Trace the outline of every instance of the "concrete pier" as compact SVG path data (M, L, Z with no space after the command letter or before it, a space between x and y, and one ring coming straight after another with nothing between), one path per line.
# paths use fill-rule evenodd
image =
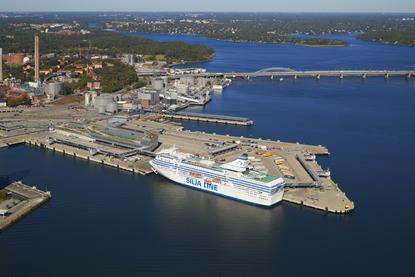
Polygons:
M214 123L227 124L234 125L249 126L253 124L253 121L247 118L239 117L226 116L216 115L204 114L184 112L179 112L177 113L163 113L160 115L166 118L167 118L183 120L187 120L205 122Z
M185 131L180 124L164 121L159 121L160 117L155 117L150 114L137 118L133 118L125 122L123 127L129 130L136 131L150 130L157 133L159 146L154 152L167 148L176 147L180 151L208 158L219 163L230 162L244 153L255 160L254 165L255 170L284 178L287 185L283 199L286 201L332 213L350 213L355 207L354 203L342 192L337 184L328 176L321 177L322 168L316 161L298 157L313 154L320 156L328 156L329 152L327 148L321 145L309 145L297 143L282 142L278 140L251 138L222 135L212 133ZM127 148L109 143L88 139L88 133L90 129L99 130L107 125L105 118L82 126L74 124L73 135L71 131L72 122L59 128L66 128L66 134L47 129L40 130L36 132L24 133L24 129L16 131L12 134L2 132L10 137L0 137L0 144L6 147L19 143L26 143L31 146L38 147L62 154L74 159L79 159L111 167L118 170L124 170L133 174L140 174L144 175L153 173L149 162L154 154Z
M101 164L133 173L138 173L142 175L147 175L153 172L150 165L148 164L149 158L143 156L140 161L132 163L110 157L103 155L98 155L92 156L88 151L76 147L72 147L67 145L59 144L59 143L51 145L46 142L46 138L42 138L40 142L36 140L27 140L26 143L50 150L54 152L60 153L64 155L72 156L72 157Z
M42 191L34 187L27 186L21 182L14 182L9 185L3 189L7 196L6 199L0 199L0 210L2 211L2 215L0 215L0 232L4 230L46 202L51 198L51 193L49 192Z

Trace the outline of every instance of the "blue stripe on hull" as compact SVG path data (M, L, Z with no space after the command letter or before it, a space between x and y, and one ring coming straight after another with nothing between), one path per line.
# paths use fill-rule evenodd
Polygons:
M237 185L248 187L252 189L254 189L267 193L274 193L278 191L280 187L284 185L285 184L279 184L272 187L268 187L254 183L249 182L230 177L228 180ZM204 170L198 168L196 169L191 168L187 166L177 165L177 166L180 170L184 172L188 171L192 172L192 171L196 170L204 174L205 175L211 175L207 177L216 178L220 178L222 181L226 181L226 179L219 175L215 175L211 173ZM163 166L169 168L173 165L163 162L165 161L154 160L155 165Z
M225 198L239 202L252 205L252 206L256 206L264 208L271 208L283 201L280 201L270 205L263 204L250 202L251 201L241 199L226 195L215 192L214 191L204 190L197 187L192 186L175 181L163 176L161 173L157 173L158 174L169 180L173 181L173 183L181 186L187 188L194 190L199 191L205 192L209 194L221 196L221 197ZM156 171L157 172L157 168Z

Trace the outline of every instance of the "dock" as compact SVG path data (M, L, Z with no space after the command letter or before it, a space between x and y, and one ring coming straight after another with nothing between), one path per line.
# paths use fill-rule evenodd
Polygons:
M98 119L84 124L75 124L71 121L55 123L56 129L66 131L56 131L55 128L28 130L24 128L14 128L13 124L8 123L7 130L0 130L0 146L6 147L22 143L44 150L51 151L75 159L80 159L135 174L143 175L152 174L153 171L149 162L159 150L175 147L180 151L208 158L218 163L229 162L246 153L252 161L254 170L276 176L281 176L287 184L283 199L285 201L331 213L344 214L352 212L355 208L354 202L341 190L339 185L328 175L323 177L321 172L325 172L316 160L305 159L306 155L315 155L319 157L326 157L330 154L328 149L321 145L308 145L297 142L293 143L269 139L242 137L228 135L185 130L179 123L152 116L148 116L133 117L123 123L122 128L131 132L150 132L157 133L158 147L151 151L145 150L126 144L121 139L93 139L96 133L91 134L89 130L101 130L107 126L107 118ZM24 121L16 121L15 125L25 125ZM235 118L239 120L248 121L244 118Z
M236 125L245 126L249 126L253 124L253 120L243 117L238 117L219 115L197 113L185 112L177 112L175 113L162 113L161 115L166 118L182 120L188 120L192 121L205 122L223 124Z
M125 160L106 154L102 152L98 154L92 154L85 148L79 146L83 146L86 144L76 143L74 139L61 139L52 144L48 143L46 138L30 138L25 141L29 146L44 149L70 157L96 163L105 166L107 166L121 170L127 171L134 174L145 175L151 174L153 172L149 163L150 158L146 156L142 156L137 160ZM91 147L103 147L99 145L91 145ZM114 154L116 150L112 150ZM68 142L72 141L71 144Z
M51 197L51 193L40 190L35 187L31 187L22 183L23 182L18 181L10 184L3 189L2 198L0 198L0 232L4 231L7 228L21 219L28 214L48 201Z

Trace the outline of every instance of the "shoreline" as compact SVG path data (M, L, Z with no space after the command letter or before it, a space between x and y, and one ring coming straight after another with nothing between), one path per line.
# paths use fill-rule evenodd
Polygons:
M132 33L152 35L165 35L172 36L181 35L198 36L203 37L207 39L227 42L242 43L247 43L270 44L288 44L304 46L308 47L321 48L338 47L338 48L342 47L346 47L350 46L350 42L343 45L329 45L325 44L319 45L309 45L311 44L284 41L280 42L255 41L251 40L244 40L224 39L212 37L203 34L191 33L192 34L184 33L171 34L169 33L154 33L150 32L128 31L124 31L114 30L115 32L124 33ZM404 46L414 48L415 44L411 44L399 42L398 43L385 41L377 39L366 39L360 38L359 34L357 34L353 37L357 40L366 42L370 42L379 43L383 45L390 46ZM346 35L350 33L346 33L344 34L326 34L329 35ZM315 36L318 38L318 35Z
M246 43L269 44L276 44L274 45L283 44L300 45L310 47L317 47L315 48L323 47L327 48L328 47L347 47L351 45L348 42L343 45L333 45L327 44L315 45L303 43L288 41L269 41L253 40L233 39L217 38L202 34L192 33L179 33L175 34L167 33L148 32L132 31L125 31L115 30L115 32L122 33L135 33L139 36L148 35L159 35L174 36L179 35L198 36L203 37L207 39L226 42L241 43ZM188 63L199 63L200 61L194 62L185 62ZM206 62L205 60L201 62ZM211 59L207 60L208 61Z

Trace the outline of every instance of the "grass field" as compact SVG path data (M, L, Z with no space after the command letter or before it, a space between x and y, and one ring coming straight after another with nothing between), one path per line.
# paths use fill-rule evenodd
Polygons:
M5 199L6 201L7 196L7 192L4 190L0 190L0 203L4 201Z
M69 96L65 96L53 102L53 105L64 105L74 103L81 103L82 97L83 96L75 95L71 95Z

